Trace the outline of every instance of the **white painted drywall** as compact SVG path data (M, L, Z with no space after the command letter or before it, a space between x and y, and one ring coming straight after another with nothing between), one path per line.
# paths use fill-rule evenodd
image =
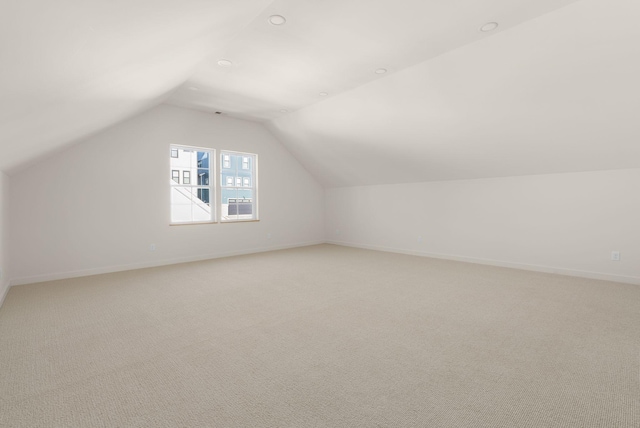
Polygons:
M13 175L10 196L11 212L12 284L16 284L132 268L323 242L323 189L311 176L261 124L163 105L116 126L50 158ZM255 153L259 155L259 222L178 226L170 226L169 159L169 144L180 144ZM149 251L150 244L156 244L156 251Z
M335 188L326 190L326 236L330 242L377 249L435 256L491 264L636 283L640 282L640 169L619 170L438 182ZM621 251L621 260L617 262L610 260L612 250Z
M9 229L8 222L9 194L9 177L0 171L0 268L1 272L0 283L0 306L2 305L9 286L9 277L8 236Z

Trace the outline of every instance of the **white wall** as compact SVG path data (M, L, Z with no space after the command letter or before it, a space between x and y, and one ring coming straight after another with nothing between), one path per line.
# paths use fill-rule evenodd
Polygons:
M12 284L16 284L161 264L322 242L324 238L323 189L261 124L239 120L163 105L84 141L53 157L13 175L10 196L11 212ZM259 159L259 222L243 223L170 226L170 194L169 147L171 143L230 150L258 153ZM157 251L149 251L150 244L156 244Z
M8 230L9 232L8 221L9 195L8 191L9 187L9 179L4 173L0 172L0 268L1 272L0 283L0 307L8 290L10 274L8 270L9 266L8 259Z
M469 261L613 280L640 284L640 169L621 170L423 183L366 186L330 189L326 191L326 235L329 242L377 249L435 256ZM621 251L621 262L610 261L611 250Z

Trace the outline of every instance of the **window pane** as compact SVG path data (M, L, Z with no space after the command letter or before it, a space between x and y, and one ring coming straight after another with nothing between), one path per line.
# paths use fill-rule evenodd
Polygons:
M175 186L171 188L171 222L187 222L192 221L191 204L191 196L187 188Z
M245 220L250 220L256 218L255 202L253 196L253 189L223 189L222 214L222 221Z
M211 207L209 201L209 189L179 186L172 186L171 191L171 221L175 223L191 222L196 221L209 221L212 219L211 212Z
M183 184L191 184L190 179L190 172L188 171L183 171Z
M208 152L204 152L201 151L197 152L197 167L200 168L204 168L208 169L210 166L210 156Z
M222 188L221 191L221 211L220 215L222 220L237 220L237 190L232 188ZM232 205L231 209L230 210L229 205Z
M239 189L237 193L237 209L238 219L254 219L253 191L248 189Z
M177 170L172 170L172 180L177 183L179 184L180 180L179 171Z
M209 185L209 170L207 169L198 169L198 180L197 184L200 185Z
M205 204L210 205L210 189L208 188L198 188L197 191L197 197L200 202Z
M178 149L171 149L171 157L173 158L177 158L178 156Z

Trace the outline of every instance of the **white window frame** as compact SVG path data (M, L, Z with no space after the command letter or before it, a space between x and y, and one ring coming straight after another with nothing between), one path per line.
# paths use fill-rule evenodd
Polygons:
M230 223L259 221L259 210L258 205L259 201L258 178L258 154L228 150L220 150L220 168L219 172L221 185L218 189L219 201L220 223ZM226 154L231 155L237 155L241 156L240 163L238 170L246 170L251 169L252 172L249 187L244 186L244 180L240 177L236 177L236 186L223 186L226 188L240 189L241 190L252 189L253 198L252 209L254 213L253 218L249 219L224 219L222 213L222 180L223 168L230 168L230 157L225 157ZM245 157L247 160L253 156L253 168L244 168Z
M193 174L190 174L190 184L178 183L171 179L169 188L170 212L170 225L174 226L181 225L214 224L218 222L217 218L218 202L218 189L216 176L217 156L216 149L205 147L172 144L170 145L171 155L169 158L170 163L169 170L174 171L170 161L177 158L172 156L174 149L191 150L197 152L208 152L210 156L209 163L209 185L200 185L192 179ZM175 222L171 219L171 193L174 187L189 187L197 189L201 188L205 188L209 190L209 205L211 209L211 216L210 220L202 221L197 221ZM196 169L205 169L196 167ZM179 175L183 177L184 174Z

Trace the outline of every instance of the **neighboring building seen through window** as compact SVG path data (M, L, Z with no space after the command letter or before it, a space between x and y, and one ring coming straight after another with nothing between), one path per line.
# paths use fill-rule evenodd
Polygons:
M229 152L223 151L221 154L221 177L220 181L221 185L221 221L229 221L258 220L257 205L257 155L253 154Z
M199 148L178 146L171 146L170 168L171 172L171 222L176 224L185 223L210 222L215 221L215 196L212 179L214 166L215 150ZM197 181L192 183L192 177L197 177ZM182 176L182 183L179 182Z

